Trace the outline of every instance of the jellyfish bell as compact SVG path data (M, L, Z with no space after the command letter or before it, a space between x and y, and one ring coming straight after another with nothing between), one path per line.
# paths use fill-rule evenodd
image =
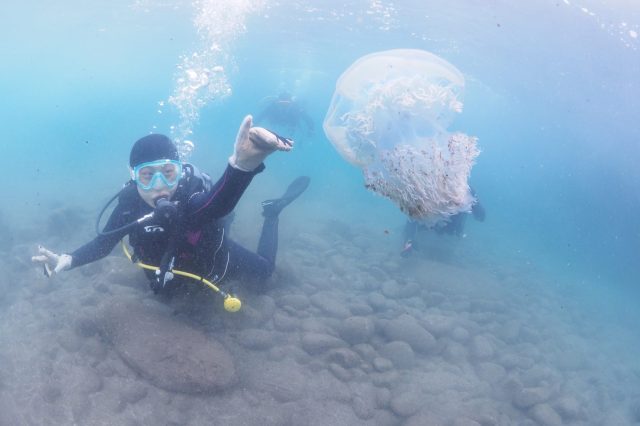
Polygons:
M446 129L462 110L462 96L465 82L462 73L445 60L429 52L411 49L400 49L369 54L355 61L338 79L331 103L323 124L325 134L344 159L363 170L366 187L390 199L412 218L429 224L444 220L456 213L469 210L473 201L467 181L478 152L475 138L459 133L451 134Z

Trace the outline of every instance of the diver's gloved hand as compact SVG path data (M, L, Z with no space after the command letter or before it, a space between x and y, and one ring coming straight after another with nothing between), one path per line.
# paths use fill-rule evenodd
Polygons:
M274 133L266 129L259 127L252 127L252 115L247 115L244 119L240 127L237 135L233 154L229 159L229 164L235 168L244 171L253 171L261 164L268 155L277 150L284 151L290 151L293 146L293 140L281 137Z
M65 254L58 255L45 248L42 246L38 246L38 251L40 255L31 257L33 262L42 264L46 275L50 277L55 274L70 268L72 263L72 256Z

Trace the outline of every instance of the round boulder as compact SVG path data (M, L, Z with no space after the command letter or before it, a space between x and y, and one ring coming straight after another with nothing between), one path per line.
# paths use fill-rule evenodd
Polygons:
M232 386L236 381L236 372L231 356L223 346L201 332L181 322L160 307L129 300L111 302L100 310L97 322L104 337L111 343L118 354L130 368L159 388L175 392L192 393L216 392Z

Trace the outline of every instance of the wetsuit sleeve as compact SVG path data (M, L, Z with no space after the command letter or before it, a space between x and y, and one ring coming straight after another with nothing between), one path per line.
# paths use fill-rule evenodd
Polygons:
M247 172L236 169L228 164L225 171L218 181L213 185L209 191L197 193L191 196L188 202L188 214L198 222L204 222L223 217L230 213L235 207L241 197L255 175L263 171L265 167L263 163L253 171Z
M115 246L130 230L125 230L108 235L99 235L94 239L71 253L72 259L71 269L80 266L96 261L105 257L112 251ZM106 232L120 228L135 219L130 217L130 206L125 206L120 201L109 218L104 230Z

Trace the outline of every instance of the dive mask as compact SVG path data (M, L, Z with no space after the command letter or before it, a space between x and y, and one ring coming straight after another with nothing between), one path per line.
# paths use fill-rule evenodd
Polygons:
M132 171L132 178L141 190L145 191L149 191L154 188L158 180L165 184L168 188L172 188L176 186L182 176L182 164L175 160L165 159L142 163L134 167Z

